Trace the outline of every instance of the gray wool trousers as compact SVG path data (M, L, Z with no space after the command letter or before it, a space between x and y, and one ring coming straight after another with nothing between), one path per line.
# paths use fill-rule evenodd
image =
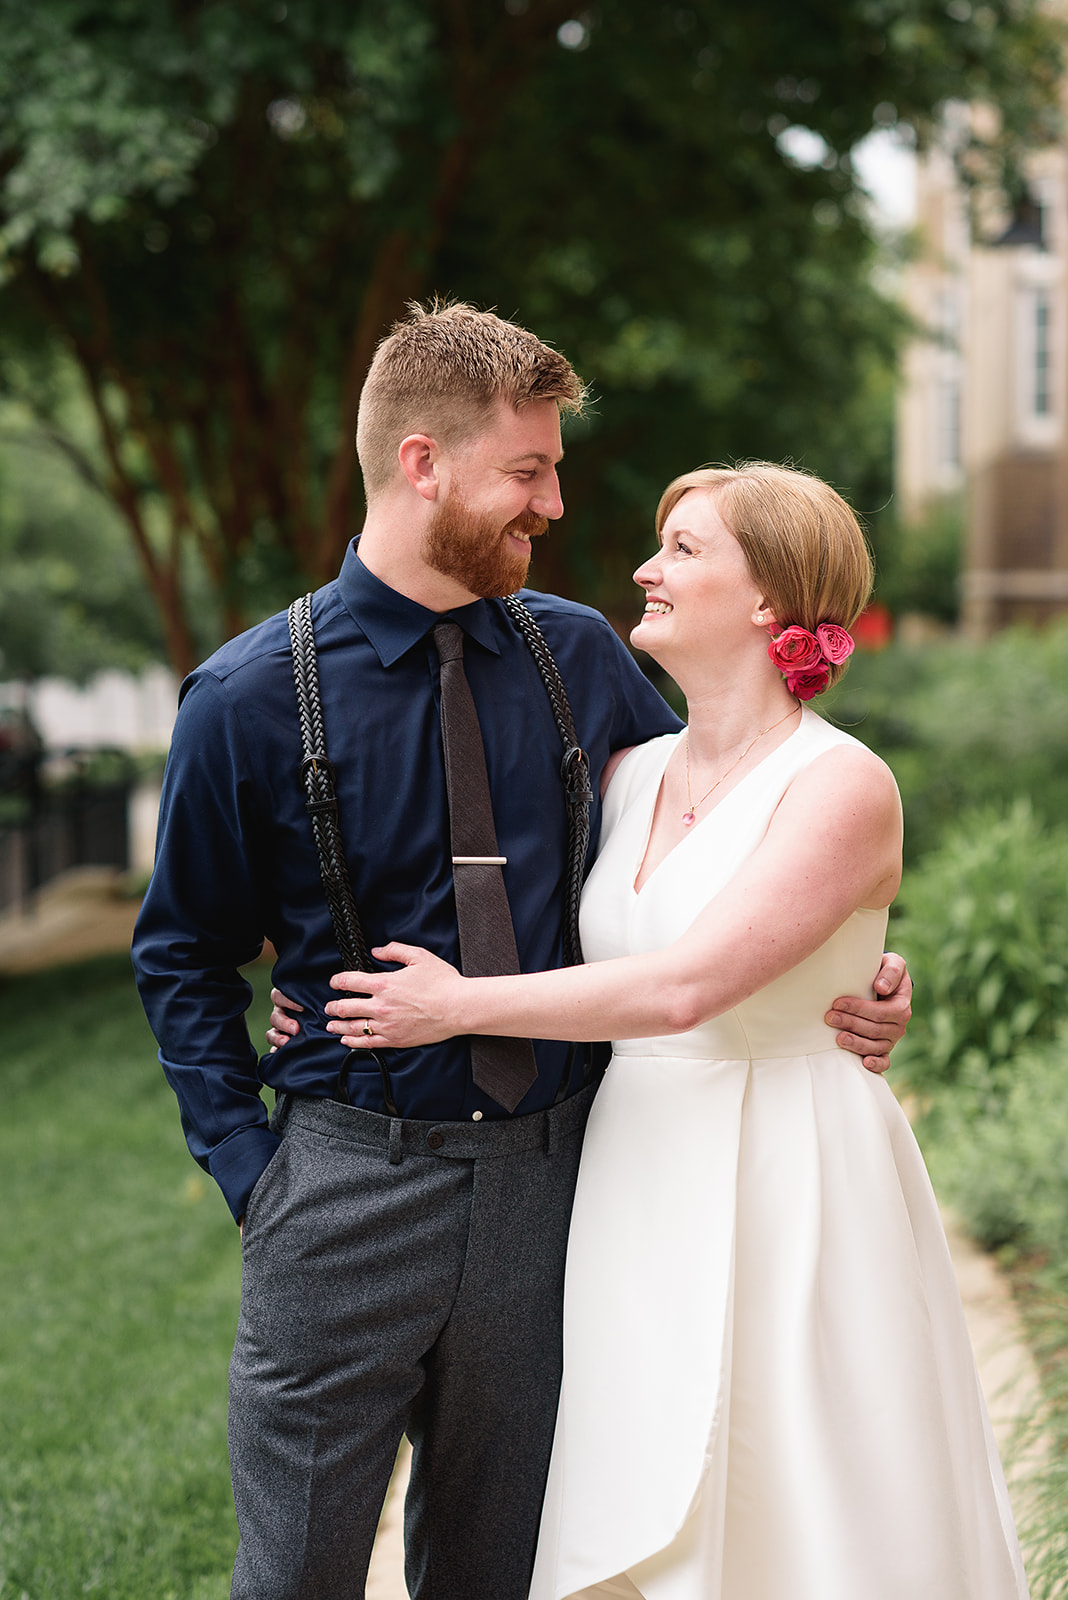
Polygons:
M413 1444L412 1476L405 1509L406 1576L412 1600L526 1600L561 1379L562 1284L567 1231L592 1086L545 1112L499 1121L437 1123L396 1119L322 1099L283 1097L275 1117L283 1142L252 1193L244 1221L241 1312L230 1372L230 1456L240 1538L231 1600L363 1600L371 1547L400 1438L406 1431Z

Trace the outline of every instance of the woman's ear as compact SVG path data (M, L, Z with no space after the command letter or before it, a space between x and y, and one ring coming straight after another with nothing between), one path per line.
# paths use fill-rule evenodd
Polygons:
M777 623L773 613L766 599L762 598L753 614L753 621L757 626L777 628Z

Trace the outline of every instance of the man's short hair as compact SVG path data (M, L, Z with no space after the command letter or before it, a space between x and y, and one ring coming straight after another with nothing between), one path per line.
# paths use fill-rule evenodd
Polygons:
M580 413L586 396L585 387L566 358L522 327L465 303L435 301L427 307L415 302L379 344L362 391L357 424L357 449L368 502L388 487L399 470L397 452L402 440L415 432L430 435L446 449L458 449L481 432L502 400L517 410L537 401L555 401L564 412Z

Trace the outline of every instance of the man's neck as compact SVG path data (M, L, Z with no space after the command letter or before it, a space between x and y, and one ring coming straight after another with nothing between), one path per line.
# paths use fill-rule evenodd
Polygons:
M423 556L421 536L397 532L396 525L386 526L383 519L369 515L358 544L358 555L361 562L379 581L429 610L441 613L473 603L478 597L467 590L456 580L429 566Z

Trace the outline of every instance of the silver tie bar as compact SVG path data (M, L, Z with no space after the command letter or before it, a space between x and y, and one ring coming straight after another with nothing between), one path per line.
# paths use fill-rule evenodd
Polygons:
M502 866L507 864L507 857L501 856L468 856L452 856L452 865L483 864L489 864Z

